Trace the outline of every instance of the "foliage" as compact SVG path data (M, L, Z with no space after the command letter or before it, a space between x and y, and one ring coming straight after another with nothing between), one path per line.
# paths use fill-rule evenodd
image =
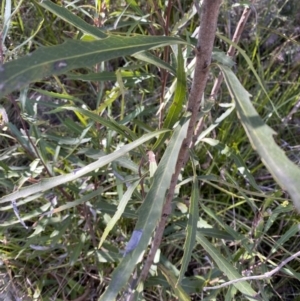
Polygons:
M270 278L243 281L215 290L208 290L213 286L248 275L261 275L271 270L299 250L298 225L299 195L299 82L297 69L299 65L299 44L297 40L297 1L260 1L255 4L238 46L231 39L242 11L252 4L248 1L223 1L220 11L218 29L209 72L209 78L199 112L189 112L192 83L196 75L196 36L199 19L197 7L189 1L163 3L159 1L134 2L88 1L15 1L5 0L1 5L0 76L1 124L0 181L1 225L1 299L46 300L227 300L294 300L299 293L299 264L296 258ZM187 163L178 167L191 121L196 113L199 129L191 143ZM217 98L209 97L212 85L221 70L225 81ZM144 275L150 249L157 243L154 263ZM232 61L225 53L230 45L239 51ZM164 208L169 196L172 200L170 208ZM176 170L180 174L174 184Z

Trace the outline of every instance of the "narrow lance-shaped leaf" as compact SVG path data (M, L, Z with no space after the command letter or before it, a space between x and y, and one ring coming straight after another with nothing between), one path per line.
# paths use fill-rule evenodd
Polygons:
M189 296L182 287L181 285L176 282L176 278L172 271L168 270L164 265L160 264L159 263L159 268L163 274L174 291L177 298L181 301L190 301L191 299Z
M142 205L138 211L139 215L135 230L142 234L136 248L125 257L113 273L112 278L108 287L104 294L100 297L99 301L111 301L115 300L119 292L126 284L135 267L141 254L146 250L153 232L161 215L166 192L170 185L172 174L174 173L179 151L183 141L186 136L188 125L188 118L183 118L176 128L173 135L153 177L153 183Z
M160 130L143 136L137 140L129 144L122 147L118 150L111 154L102 157L98 160L78 170L71 173L50 178L41 180L40 182L30 186L23 188L1 198L0 200L0 204L8 201L15 200L26 197L39 192L48 190L50 189L79 178L97 169L102 167L119 158L123 156L133 149L145 142L161 133L165 132L164 130Z
M247 54L246 54L245 50L241 48L241 47L229 39L222 35L218 33L216 33L216 36L221 39L225 41L227 43L231 45L238 50L239 54L240 54L243 56L247 63L250 69L255 77L261 88L270 102L274 111L279 118L279 116L278 112L274 104L271 100L265 88L261 79L256 71L254 66L251 60ZM224 63L221 64L224 65ZM229 65L227 64L226 64L227 66Z
M186 75L184 67L184 60L182 52L182 49L179 45L178 49L177 62L177 73L176 71L177 79L177 83L173 101L169 110L163 127L166 128L171 128L179 119L180 114L182 114L182 110L184 103L186 99Z
M218 140L217 140L210 138L203 138L202 141L203 142L207 143L212 146L216 148L224 155L225 155L230 158L234 161L237 168L240 173L252 186L254 188L259 191L261 191L260 187L256 183L255 179L248 169L247 165L246 164L243 160L241 156L232 149L225 144L222 143Z
M192 160L192 164L194 172L193 182L192 193L190 201L188 219L186 233L186 237L184 245L184 254L181 263L180 273L177 281L176 286L180 284L182 280L190 262L191 261L192 251L195 245L197 227L197 223L199 219L199 206L198 208L199 194L198 179L196 171L196 166Z
M121 218L126 206L132 195L132 194L136 188L140 181L136 181L130 185L120 201L119 206L118 204L117 210L113 216L107 224L107 225L103 233L99 243L98 248L100 249L105 240L119 219Z
M43 0L39 5L55 14L57 16L61 19L74 26L79 30L80 30L84 33L86 33L96 38L104 38L108 36L98 28L87 23L82 19L78 17L66 8L62 6L57 5L54 3L48 0Z
M224 258L217 248L214 247L200 232L201 231L197 231L197 237L196 235L197 240L214 261L217 265L220 270L227 276L229 280L237 279L242 278L242 274L241 276L235 269L234 266L229 263L227 259ZM256 296L256 292L252 289L249 283L245 281L241 282L238 282L234 284L233 284L240 292L244 294L245 299L248 298L246 299L253 301L258 300L260 300L255 297Z
M137 60L146 62L155 66L166 70L173 74L176 74L176 71L172 66L156 56L148 52L140 52L138 53L133 55Z
M163 126L165 128L171 129L175 123L179 120L185 100L186 96L186 76L184 68L184 60L181 47L178 47L177 66L177 72L176 87L173 101L169 109L165 120ZM166 140L169 135L167 132L166 134L161 136L155 144L154 149L155 150Z
M121 36L110 36L104 39L90 42L74 40L69 40L60 45L56 46L40 48L27 56L7 63L0 67L0 97L1 97L17 89L20 89L30 83L44 78L53 75L63 74L72 69L91 66L102 61L133 54L142 51L168 44L185 43L177 38L170 37L148 36L123 37Z
M229 67L219 65L219 66L223 73L228 88L232 97L236 103L237 112L253 148L257 151L262 161L279 185L290 194L296 208L300 211L300 187L299 183L300 175L300 169L291 161L287 157L282 149L278 146L274 140L275 131L265 124L261 117L257 113L249 98L249 93L244 88Z

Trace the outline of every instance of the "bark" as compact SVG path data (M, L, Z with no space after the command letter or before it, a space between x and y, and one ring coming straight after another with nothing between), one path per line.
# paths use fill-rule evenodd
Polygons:
M196 50L196 61L193 81L188 101L187 109L191 112L191 118L189 124L187 136L182 145L178 158L175 172L172 177L171 183L168 194L167 194L162 217L157 228L152 244L151 249L147 258L140 276L139 281L145 281L157 250L161 243L167 220L171 210L171 204L178 178L182 168L186 165L189 155L189 146L190 146L194 136L194 130L197 122L201 101L207 82L209 74L209 70L216 31L220 5L223 0L203 0L201 8L201 14L200 16L201 24L198 35L198 40Z

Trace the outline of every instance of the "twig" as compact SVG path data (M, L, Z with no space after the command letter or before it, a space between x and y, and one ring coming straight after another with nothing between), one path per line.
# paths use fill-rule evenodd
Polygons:
M211 57L215 36L220 5L223 0L203 0L201 11L201 24L198 36L198 40L196 52L196 64L192 87L189 96L187 108L192 113L188 129L187 136L183 142L178 157L175 172L172 177L169 189L163 210L162 218L159 223L153 240L151 249L146 260L138 282L145 280L147 276L157 250L161 243L164 231L168 217L171 212L171 204L178 178L182 168L185 166L188 159L189 149L190 144L193 138L194 128L198 118L198 113L200 109L201 100L205 89L209 73L209 66L211 61Z
M286 117L282 119L282 122L284 126L286 126L288 122L292 119L292 115L296 113L298 110L299 112L300 106L300 99L299 99L296 104L295 104L293 108Z
M250 276L232 280L224 283L220 285L212 287L204 287L203 290L205 291L209 290L213 290L225 287L242 281L253 280L259 280L267 278L269 278L276 273L285 265L292 260L300 256L300 251L298 251L298 252L285 259L284 261L275 268L272 270L263 274L263 275Z
M232 41L237 44L239 42L241 35L244 30L245 25L249 17L251 12L251 8L250 7L246 7L243 12L241 17L239 21L233 37ZM220 72L217 78L214 83L214 85L212 89L210 99L213 101L215 101L221 85L223 81L223 74ZM204 122L204 117L202 117L198 122L198 124L195 131L195 137L198 137L201 133L203 128ZM235 49L233 45L230 45L226 55L233 58L235 55ZM252 4L254 4L255 0L251 0Z
M239 21L233 37L232 41L237 44L239 42L241 35L244 30L245 25L250 15L251 11L251 7L246 7L243 12L241 17ZM211 92L211 98L215 99L217 94L218 94L221 84L223 80L223 75L221 72L216 80L215 79L214 85ZM231 44L228 50L227 55L228 56L233 58L235 55L235 47ZM255 1L256 0L252 0L252 5Z

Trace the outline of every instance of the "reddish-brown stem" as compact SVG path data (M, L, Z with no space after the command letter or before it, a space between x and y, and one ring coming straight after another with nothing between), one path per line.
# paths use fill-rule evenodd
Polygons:
M196 54L196 62L194 76L191 91L189 96L187 108L191 113L191 118L189 124L187 136L183 142L178 158L175 171L172 177L169 191L166 197L165 205L164 205L162 217L157 227L150 252L147 258L140 276L139 281L145 281L157 250L161 243L167 220L171 210L171 204L178 178L182 168L186 165L189 154L189 146L193 138L194 130L198 117L198 113L200 109L201 100L205 89L209 73L209 68L215 36L220 5L223 0L204 0L201 9L201 24L198 36L198 40Z
M232 40L234 43L238 43L240 39L242 33L244 29L246 23L249 17L251 12L251 8L250 7L246 7L243 12L236 29ZM214 83L210 96L210 98L213 102L215 100L219 92L220 87L223 81L223 74L220 72L217 78ZM203 125L204 125L204 121L203 116L198 122L195 133L195 138L199 136L202 131ZM227 52L227 55L233 58L235 55L235 47L231 44ZM256 0L252 0L252 5L255 1Z
M234 43L238 43L240 39L242 33L244 29L246 23L249 17L251 12L251 8L250 7L246 7L243 12L236 29L232 40ZM223 80L223 75L221 72L216 80L215 80L213 88L211 92L211 98L216 99L216 97L219 91L221 84ZM231 57L234 57L235 53L235 47L231 44L228 50L227 55ZM252 3L256 2L254 1L256 0L252 0Z

